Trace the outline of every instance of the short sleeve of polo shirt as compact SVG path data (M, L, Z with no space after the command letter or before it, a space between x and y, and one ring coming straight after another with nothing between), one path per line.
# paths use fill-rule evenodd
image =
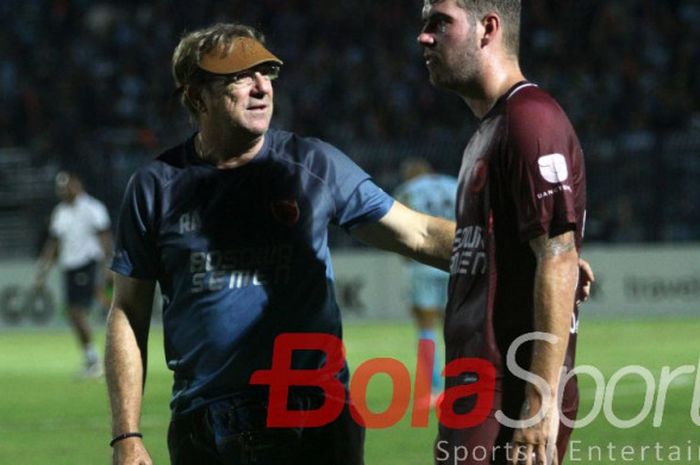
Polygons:
M577 218L575 206L576 198L573 168L581 165L573 159L581 154L577 139L566 116L554 101L539 100L532 102L525 99L508 110L508 136L506 140L509 166L507 183L517 212L518 233L521 241L525 242L545 234L551 237L576 229Z
M394 199L372 181L369 175L342 152L329 144L322 143L327 162L325 179L335 207L333 222L346 230L350 230L360 224L379 221L389 210L393 204Z
M115 240L115 252L111 267L113 271L122 275L139 279L156 280L158 275L159 261L157 252L154 211L155 191L155 182L143 173L136 173L130 180L126 189L119 217Z

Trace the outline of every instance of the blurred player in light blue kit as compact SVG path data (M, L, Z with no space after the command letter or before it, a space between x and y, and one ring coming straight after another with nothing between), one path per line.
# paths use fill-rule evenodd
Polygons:
M395 190L395 196L399 201L413 209L430 215L455 220L455 202L457 186L457 179L451 176L435 173L429 162L422 158L410 158L401 163L401 175L404 182ZM411 311L419 331L419 339L430 340L437 345L436 321L440 318L446 305L449 274L441 270L412 261L408 265L411 283ZM442 362L437 349L434 360L419 360L428 367L433 361L432 378L433 401L442 388L441 378ZM426 354L420 353L425 358Z

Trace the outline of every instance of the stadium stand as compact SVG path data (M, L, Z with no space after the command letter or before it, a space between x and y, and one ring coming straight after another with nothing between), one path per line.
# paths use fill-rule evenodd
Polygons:
M34 253L41 242L41 227L54 201L51 188L41 187L59 167L77 170L88 182L88 187L115 212L126 180L134 168L188 131L187 115L173 99L168 55L182 32L219 19L252 23L266 31L270 45L287 64L277 85L276 125L327 139L346 150L389 191L398 183L397 163L407 155L424 155L440 170L456 173L461 150L476 123L458 98L434 90L428 83L415 37L420 27L420 2L359 0L351 2L279 0L213 2L200 0L115 1L61 0L10 0L0 2L0 220L2 255ZM590 174L588 240L608 242L684 241L700 239L700 209L698 205L700 165L700 28L700 5L694 0L608 2L561 0L525 1L521 57L526 75L556 96L572 119L583 142Z

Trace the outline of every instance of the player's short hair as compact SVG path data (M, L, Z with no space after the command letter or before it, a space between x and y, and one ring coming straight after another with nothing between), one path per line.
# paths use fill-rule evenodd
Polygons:
M70 170L61 170L56 173L54 180L54 186L60 196L62 196L61 192L69 192L76 193L84 191L84 185L81 177L77 172Z
M196 76L199 64L202 60L202 56L217 48L227 48L237 37L246 37L254 39L263 44L265 43L264 35L256 29L246 25L235 23L218 23L206 28L193 31L185 34L181 39L174 51L172 58L172 73L176 87L176 92L179 96L182 103L194 118L199 114L197 107L188 94L187 87L195 87L198 83Z
M82 179L80 175L75 171L66 169L61 169L63 170L58 171L55 176L55 180L56 184L61 184L65 185L72 180L72 181L76 181L82 184Z
M518 57L519 53L520 43L521 5L521 0L456 0L456 3L468 13L469 17L473 24L481 20L488 12L495 12L503 19L502 29L503 27L504 46L507 53L514 57ZM442 0L437 0L436 3Z

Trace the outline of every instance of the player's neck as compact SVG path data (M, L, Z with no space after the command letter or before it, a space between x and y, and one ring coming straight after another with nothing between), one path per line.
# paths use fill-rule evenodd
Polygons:
M525 80L517 61L509 60L502 60L502 61L486 64L479 83L477 91L462 96L466 103L477 118L482 119L493 107L496 103L512 86L521 81Z
M264 135L248 138L230 138L226 139L213 137L202 129L195 137L194 143L197 156L220 169L231 169L244 165L254 158L260 151L264 143Z
M82 193L83 192L77 192L79 193L72 194L68 196L63 199L64 203L68 204L69 205L74 205L76 202L78 198Z

